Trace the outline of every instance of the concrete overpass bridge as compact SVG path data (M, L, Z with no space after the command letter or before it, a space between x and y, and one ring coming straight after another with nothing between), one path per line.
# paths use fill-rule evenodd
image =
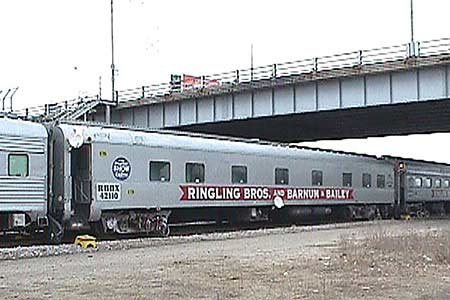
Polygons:
M406 44L283 63L204 76L183 76L169 83L141 87L117 92L114 101L91 98L55 104L20 112L22 116L29 118L39 112L40 118L83 118L105 122L105 106L111 106L111 122L141 127L178 129L286 142L342 138L438 132L450 132L450 38L418 43L414 45Z

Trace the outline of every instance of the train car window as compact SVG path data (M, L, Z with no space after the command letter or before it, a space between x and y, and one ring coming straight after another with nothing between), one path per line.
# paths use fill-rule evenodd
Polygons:
M425 188L431 188L432 186L432 179L430 178L425 178Z
M445 179L443 182L443 187L445 188L449 188L450 186L450 180L449 179Z
M151 161L150 164L149 168L150 176L150 181L170 182L170 164L169 162L161 161Z
M343 186L346 187L351 187L352 185L352 173L343 173L342 176L343 182Z
M288 185L289 183L289 170L285 168L275 168L275 184L282 185Z
M408 178L408 184L410 188L412 188L416 187L416 185L415 178L410 176Z
M323 184L323 172L318 170L313 170L312 173L312 185L315 186L322 186Z
M28 155L24 154L9 154L8 159L8 172L9 176L16 176L25 177L29 175L29 162Z
M365 173L363 173L362 178L362 186L366 188L371 188L371 174Z
M439 188L441 188L441 179L435 179L434 186L434 187Z
M201 183L205 182L205 168L204 164L198 163L186 163L186 182L189 183Z
M237 183L238 184L246 184L247 182L247 167L245 166L232 166L231 170L232 174L231 176L232 182L233 184Z
M381 174L377 175L377 188L385 188L385 175L379 175Z
M419 188L422 187L422 178L419 177L415 179L415 186Z

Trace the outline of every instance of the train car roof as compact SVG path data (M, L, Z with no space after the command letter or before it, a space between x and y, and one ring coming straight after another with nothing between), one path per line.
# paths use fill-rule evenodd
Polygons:
M382 155L384 156L381 156L381 159L387 160L400 161L424 165L434 165L439 166L450 167L450 164L441 162L431 161L425 160L421 160L410 158L399 157L386 155Z
M46 128L41 124L33 122L10 118L4 115L0 115L0 135L16 136L20 137L41 138L46 138L48 134Z
M77 128L84 128L86 137L89 136L93 142L106 142L116 144L143 145L156 147L173 148L177 148L191 150L214 151L232 153L246 153L250 154L255 153L263 155L276 155L287 156L294 155L298 157L300 153L305 154L305 157L347 157L371 159L378 160L377 156L342 151L338 151L287 144L264 141L257 139L247 139L207 134L170 130L149 129L119 125L106 125L102 123L82 122L61 122L60 126L63 130L66 136L71 134Z

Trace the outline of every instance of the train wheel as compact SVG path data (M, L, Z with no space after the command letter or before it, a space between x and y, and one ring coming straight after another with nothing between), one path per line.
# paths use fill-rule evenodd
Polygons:
M382 220L383 218L383 214L380 207L377 207L376 210L376 214L374 219L377 220Z

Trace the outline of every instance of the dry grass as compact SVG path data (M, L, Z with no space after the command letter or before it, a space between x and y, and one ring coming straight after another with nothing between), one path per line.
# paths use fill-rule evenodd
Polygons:
M292 253L284 257L273 258L269 256L255 264L248 261L236 261L226 255L224 259L211 264L206 261L183 262L177 265L187 277L170 279L164 283L171 287L178 286L177 295L167 289L168 296L178 299L239 299L260 300L285 299L289 300L300 299L317 300L342 299L449 299L450 290L448 286L450 273L450 232L434 232L428 233L408 232L401 236L395 236L382 230L363 240L344 238L331 248L329 253L312 258ZM209 264L210 268L205 271L204 266Z
M379 232L363 240L356 240L344 237L339 243L335 271L345 277L341 283L348 296L356 296L354 291L365 291L374 296L379 295L383 291L391 296L401 293L402 297L408 299L449 299L450 295L449 279L450 269L450 231L432 231L427 233L407 232L400 236L396 236L384 231Z
M347 256L347 260L353 260L354 263L367 262L371 261L376 262L383 262L387 261L401 265L421 264L425 263L427 264L450 265L450 232L431 232L423 234L415 232L408 232L401 236L395 236L383 231L381 231L362 241L357 241L347 238L343 238L340 244L340 248L343 257Z

